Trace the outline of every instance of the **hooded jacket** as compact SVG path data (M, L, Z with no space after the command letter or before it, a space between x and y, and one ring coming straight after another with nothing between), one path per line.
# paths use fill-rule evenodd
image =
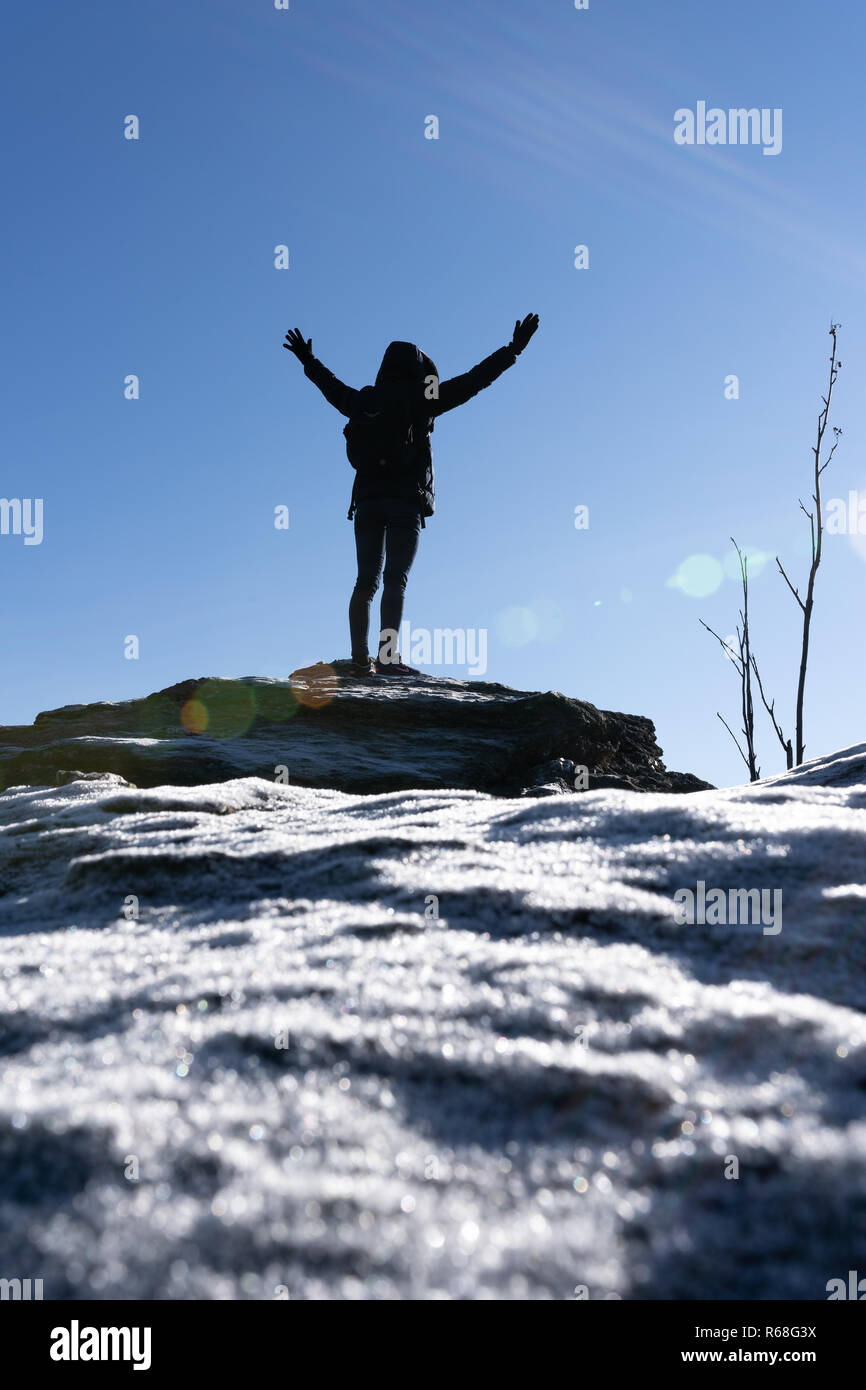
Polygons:
M430 437L437 417L469 400L494 381L516 361L516 352L510 345L502 347L462 375L440 383L435 363L414 344L395 340L385 351L375 382L376 392L386 400L393 394L411 407L413 422L412 462L401 490L390 481L388 491L389 498L399 491L406 500L418 502L425 517L434 513L434 473ZM343 383L315 357L305 366L305 374L321 391L330 404L349 419L357 409L360 391ZM382 495L375 478L362 478L358 476L352 502L377 499Z

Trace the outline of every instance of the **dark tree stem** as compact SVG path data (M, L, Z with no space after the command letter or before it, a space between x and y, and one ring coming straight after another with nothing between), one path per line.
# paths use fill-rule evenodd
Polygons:
M832 345L828 392L822 399L823 408L819 413L816 445L812 449L814 460L813 494L814 512L808 510L800 500L800 508L809 519L811 540L811 560L805 599L801 597L798 589L793 585L778 556L775 561L782 576L800 607L802 614L802 638L797 690L795 724L796 764L800 765L804 759L804 699L816 579L822 556L822 545L824 529L821 484L821 477L833 457L842 431L833 426L835 440L823 464L821 458L825 435L828 425L833 390L841 364L837 357L837 324L832 324L830 330Z

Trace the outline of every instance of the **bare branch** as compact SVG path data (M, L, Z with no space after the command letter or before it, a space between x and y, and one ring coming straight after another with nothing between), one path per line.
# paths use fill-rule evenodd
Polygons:
M780 562L778 555L776 561L779 570L786 582L793 595L799 604L801 608L805 610L805 606L800 597L799 592L792 584Z
M698 620L710 634L714 636L721 646L738 671L741 672L742 666L742 655L738 656L728 642L717 633L707 624L701 619ZM742 640L739 629L737 631L738 643L742 650Z
M721 714L717 714L733 739L748 769L751 781L759 780L760 772L756 758L754 732L754 710L752 696L748 596L748 560L732 536L731 540L738 555L743 591L743 606L739 614L741 626L736 629L739 657L734 653L730 644L701 619L701 624L720 644L733 663L740 678L742 729L746 742L746 752Z
M763 704L770 718L779 741L786 755L786 766L790 770L793 764L793 751L791 739L785 739L783 731L775 715L775 699L771 704L766 698L757 662L753 654L751 660L752 668L754 672Z
M731 736L741 756L747 767L749 767L749 760L742 748L737 738L734 734L730 727L721 715L721 714L717 712L717 716L721 721Z

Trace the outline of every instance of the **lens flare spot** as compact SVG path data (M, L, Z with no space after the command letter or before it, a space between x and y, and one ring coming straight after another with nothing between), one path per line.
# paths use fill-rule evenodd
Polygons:
M314 709L327 705L334 697L337 686L337 676L333 668L323 663L315 668L316 676L308 675L291 681L291 692L298 705Z
M528 607L512 607L501 611L496 620L498 633L503 643L508 646L520 647L532 642L538 635L538 622L532 609Z
M717 591L724 579L724 570L722 564L712 556L705 554L695 554L682 561L674 574L667 581L667 587L678 588L689 597L703 598Z
M748 576L750 580L759 576L767 564L773 557L767 552L756 546L741 546L742 553L748 564ZM740 563L736 551L731 551L725 557L723 565L726 576L739 584L741 581Z
M193 698L182 707L181 720L188 731L200 734L206 732L211 738L226 739L240 736L249 729L255 717L255 695L252 687L236 681L212 679L204 682L197 689Z
M202 734L206 729L208 720L207 711L204 705L198 699L190 699L183 704L180 711L180 719L183 726L189 733Z
M537 625L537 640L544 642L555 642L562 633L564 626L563 614L560 606L552 600L541 599L530 605Z
M256 709L259 717L269 722L282 723L294 717L300 707L296 692L289 684L282 682L278 684L261 686L256 687Z

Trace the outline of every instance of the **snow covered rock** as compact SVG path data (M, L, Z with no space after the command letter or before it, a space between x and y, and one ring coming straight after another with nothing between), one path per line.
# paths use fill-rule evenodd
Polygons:
M301 786L370 793L409 789L468 789L509 796L537 788L547 792L610 788L665 792L696 791L709 786L695 776L666 771L650 719L606 711L555 692L528 693L494 683L427 676L354 679L347 672L348 663L336 662L300 671L284 681L261 678L189 680L139 700L71 706L39 714L31 727L0 727L0 787L26 783L58 784L73 774L111 772L140 787L205 784L237 777L257 776Z

